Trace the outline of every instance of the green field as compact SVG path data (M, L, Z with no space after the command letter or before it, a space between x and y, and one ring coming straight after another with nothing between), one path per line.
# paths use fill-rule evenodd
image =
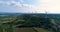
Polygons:
M60 32L60 27L56 25L59 25L57 24L59 20L60 21L59 19L60 19L60 18L55 18L47 17L42 16L44 15L39 16L41 15L37 15L33 14L35 15L31 14L22 14L24 15L20 15L8 16L0 16L0 32Z

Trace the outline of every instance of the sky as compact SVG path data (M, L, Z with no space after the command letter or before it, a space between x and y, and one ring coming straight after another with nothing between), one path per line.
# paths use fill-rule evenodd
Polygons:
M13 13L47 13L45 12L50 13L59 13L60 15L60 0L0 0L0 12L4 12Z

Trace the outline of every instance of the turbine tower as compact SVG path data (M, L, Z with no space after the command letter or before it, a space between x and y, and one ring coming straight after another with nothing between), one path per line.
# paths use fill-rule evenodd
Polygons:
M46 10L45 9L46 17L45 17L46 19L48 14Z

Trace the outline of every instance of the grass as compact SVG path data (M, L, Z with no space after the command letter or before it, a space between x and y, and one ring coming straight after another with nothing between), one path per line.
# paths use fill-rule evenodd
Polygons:
M16 28L14 32L36 32L31 28Z
M39 32L53 32L48 30L47 29L39 28L38 28L34 28Z
M35 31L36 29L37 31L38 32L53 32L42 28L34 28L35 30L32 29L33 28L15 28L14 32L37 32Z

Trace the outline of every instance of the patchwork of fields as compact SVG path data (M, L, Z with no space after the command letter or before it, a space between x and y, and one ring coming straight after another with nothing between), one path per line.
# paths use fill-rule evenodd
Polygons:
M60 16L59 18L60 15L55 14L57 15L53 14L54 15L50 14L46 15L47 14L19 14L21 15L17 14L13 14L15 15L4 16L0 16L0 31L3 32L60 32L60 25L59 27L60 23L59 24L60 20Z

